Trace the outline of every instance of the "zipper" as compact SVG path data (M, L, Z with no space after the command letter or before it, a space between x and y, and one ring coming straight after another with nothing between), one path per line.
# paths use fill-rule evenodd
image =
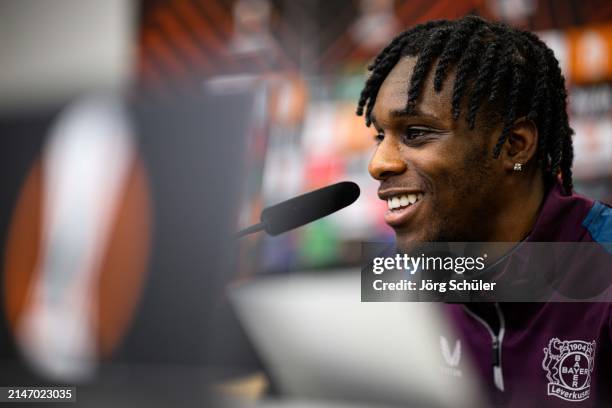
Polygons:
M490 326L487 322L464 305L465 311L476 320L480 322L487 330L491 336L492 342L491 359L493 371L493 381L497 389L504 392L504 384L502 366L502 344L505 333L505 320L498 302L494 303L499 322L499 333L496 335Z

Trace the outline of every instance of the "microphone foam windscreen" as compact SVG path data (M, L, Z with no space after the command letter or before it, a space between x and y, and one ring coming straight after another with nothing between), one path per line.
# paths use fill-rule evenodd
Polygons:
M356 201L360 194L360 190L357 184L350 182L341 182L296 197L264 209L261 214L261 220L265 225L265 231L272 236L277 235L324 217L333 213L351 204Z

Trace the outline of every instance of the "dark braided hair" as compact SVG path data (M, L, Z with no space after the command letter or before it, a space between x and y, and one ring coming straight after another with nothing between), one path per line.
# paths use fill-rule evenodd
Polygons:
M381 85L389 73L401 58L407 56L418 56L407 91L406 113L414 112L427 76L435 63L434 90L439 93L450 68L454 66L456 70L451 107L451 112L455 121L460 117L462 102L467 101L465 117L470 129L474 128L478 113L498 117L503 126L493 152L493 157L498 157L516 119L524 116L535 123L539 134L537 157L546 177L550 180L560 177L566 194L571 194L573 188L571 167L573 161L572 130L569 124L566 110L567 96L565 81L553 52L533 33L516 29L501 23L489 22L477 16L467 16L456 21L438 20L418 25L400 34L389 43L368 68L370 74L361 93L357 109L357 115L365 115L366 125L370 127L372 111Z

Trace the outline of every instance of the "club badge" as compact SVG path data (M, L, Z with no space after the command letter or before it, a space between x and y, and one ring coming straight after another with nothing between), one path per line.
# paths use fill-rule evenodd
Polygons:
M541 366L546 372L546 377L548 381L547 390L547 395L557 397L567 401L582 401L587 399L590 394L590 390L591 376L593 369L594 354L596 345L595 341L589 342L578 340L566 340L562 341L558 338L554 338L549 341L548 346L543 349L545 356Z

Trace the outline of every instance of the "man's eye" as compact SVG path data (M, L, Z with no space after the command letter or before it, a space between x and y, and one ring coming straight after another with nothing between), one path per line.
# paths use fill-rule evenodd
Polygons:
M380 133L379 133L375 135L374 134L374 139L376 143L377 144L381 143L384 139L384 134Z
M417 139L422 137L432 132L428 129L422 128L408 128L404 133L404 138L409 141Z

